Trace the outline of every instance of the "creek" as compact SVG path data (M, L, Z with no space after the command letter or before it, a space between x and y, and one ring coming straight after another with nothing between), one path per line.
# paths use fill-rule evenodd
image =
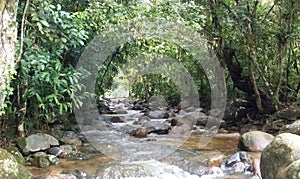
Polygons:
M39 168L28 166L27 168L36 178L64 171L71 171L78 170L87 174L87 178L117 178L121 178L121 176L128 176L128 178L200 178L253 178L252 173L235 174L225 173L221 172L219 168L221 162L238 151L237 147L239 138L235 135L217 135L203 148L199 148L199 142L202 134L192 133L185 135L176 135L151 133L143 138L133 137L130 132L142 126L144 124L133 124L137 119L143 115L140 110L128 110L127 105L115 106L115 108L121 108L126 110L128 114L106 114L101 116L98 120L94 120L93 123L87 126L80 126L81 132L92 146L96 148L100 153L91 155L88 160L73 160L61 159L61 164L56 166L51 166L47 168ZM113 123L108 120L113 117L117 117L123 121ZM261 153L250 153L251 157L259 159ZM150 121L161 122L165 122L167 119L153 119Z

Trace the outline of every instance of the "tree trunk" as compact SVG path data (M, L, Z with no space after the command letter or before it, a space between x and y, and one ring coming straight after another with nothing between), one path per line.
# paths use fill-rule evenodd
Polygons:
M1 0L0 3L0 47L1 45L0 52L0 105L0 111L2 111L2 105L6 97L5 92L9 84L9 80L15 66L15 45L17 38L17 28L16 19L18 3L18 0Z

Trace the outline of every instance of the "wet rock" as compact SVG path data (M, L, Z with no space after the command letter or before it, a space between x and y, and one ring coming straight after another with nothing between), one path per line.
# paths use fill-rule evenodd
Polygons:
M252 131L242 135L239 142L239 148L242 150L250 151L255 152L261 152L274 138L274 136L270 134L264 132L258 131Z
M28 154L31 152L35 152L48 149L52 146L58 146L59 144L58 140L52 136L44 133L37 133L39 134L34 134L22 139L18 140L17 143L18 147L22 150L22 153L27 154Z
M152 119L160 119L167 118L169 117L167 112L162 110L156 110L152 111L149 111L149 112L147 116Z
M66 158L71 154L73 153L74 154L78 152L78 151L77 147L76 147L72 145L62 145L58 147L63 151L61 155L61 157Z
M293 124L288 124L281 128L280 132L283 133L290 133L300 135L300 120L298 120L292 123Z
M46 168L50 166L50 162L47 156L44 152L37 152L39 153L35 153L31 158L29 161L30 161L30 165L42 168Z
M13 155L6 150L1 148L0 149L0 178L10 179L23 178L30 178L31 174L21 165L18 162Z
M118 128L116 128L116 132L117 131L121 133L133 134L135 130L139 128L139 127L132 125L127 124Z
M150 121L150 118L147 116L140 116L137 120L133 122L133 124L138 125L139 124L143 124L145 122Z
M113 123L124 123L124 119L122 119L122 118L118 116L115 116L113 117L109 120Z
M52 147L47 150L48 153L57 157L59 157L63 152L63 150L59 147Z
M83 145L84 147L79 148L79 151L85 154L99 154L100 153L94 146L89 143L87 143Z
M45 179L85 179L87 178L87 174L83 172L78 170L72 171L67 171L65 170L61 172L53 171L51 171L50 174L45 177Z
M80 146L82 145L82 141L81 141L76 133L72 131L65 131L63 137L59 139L62 142L60 143L71 145Z
M165 164L158 161L150 160L149 161L127 162L112 163L105 165L100 166L100 168L93 177L96 178L175 178L198 179L199 177L200 176L193 175L183 170L176 166L170 165Z
M63 151L63 153L61 155L62 158L65 158L75 160L85 160L89 158L90 157L85 154L79 151L77 147L73 145L61 145L60 147Z
M148 132L149 133L164 134L168 134L170 129L170 126L162 122L153 121L150 121L146 122L141 126L147 128Z
M97 103L97 107L100 113L103 114L108 114L113 112L111 111L107 102L108 101L100 101Z
M148 133L148 131L146 127L141 127L143 128L139 128L131 132L131 135L138 138L143 138L147 137Z
M190 119L182 118L184 117L175 117L177 118L172 118L171 121L171 126L175 126L170 130L169 134L174 135L188 135L192 132L190 131L192 130L194 125L194 121Z
M221 154L220 155L214 156L213 157L209 159L207 165L208 163L208 167L216 167L220 166L223 161L225 158L225 156Z
M220 166L221 166L221 168L224 172L225 173L233 174L234 173L244 173L248 171L252 172L252 161L246 152L240 151L242 152L238 152L233 155L228 159L224 160Z
M217 152L212 152L202 153L198 151L192 151L183 149L179 149L175 151L175 152L161 160L164 163L177 166L190 173L193 174L200 176L210 174L212 174L211 166L210 168L209 166L211 163L208 161L212 158L219 158L221 154Z
M299 178L300 174L300 169L299 165L300 161L300 136L294 134L288 133L282 133L284 134L277 135L273 141L266 147L262 153L261 158L260 168L261 170L262 178L270 179L274 179Z
M47 157L51 165L59 165L61 163L59 158L57 156L53 155L47 155Z

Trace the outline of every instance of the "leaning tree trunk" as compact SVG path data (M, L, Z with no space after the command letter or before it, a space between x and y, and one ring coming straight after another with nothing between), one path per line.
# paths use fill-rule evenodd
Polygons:
M0 55L0 107L0 111L2 111L2 105L5 99L5 95L4 91L8 86L8 82L10 78L11 73L14 68L15 64L15 45L17 38L17 28L16 19L18 3L18 0L0 0Z

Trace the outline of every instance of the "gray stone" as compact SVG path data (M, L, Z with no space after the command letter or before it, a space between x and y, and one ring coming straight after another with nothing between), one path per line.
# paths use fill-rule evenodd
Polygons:
M149 121L145 122L142 126L142 127L146 127L148 131L148 133L164 134L168 134L169 130L170 130L170 126L162 122L154 121Z
M63 137L59 139L63 144L67 144L71 145L80 146L82 145L82 142L76 133L72 131L66 131L63 136Z
M132 123L135 124L142 124L147 121L150 121L150 118L147 116L140 116L137 120Z
M52 136L44 133L37 133L39 134L34 134L29 136L25 138L20 139L17 143L19 147L22 151L24 154L28 154L31 152L35 152L48 149L52 146L58 146L59 144L58 140Z
M261 170L262 178L271 179L285 179L289 178L294 179L299 178L300 174L300 169L299 165L300 159L300 136L294 134L288 133L284 133L275 137L275 138L263 151L261 157L260 168Z
M153 111L149 111L148 116L149 118L154 119L159 119L168 118L168 113L165 111L159 110L155 110Z
M239 142L239 147L242 151L243 150L254 152L261 152L274 138L274 136L270 134L264 132L258 131L250 131L252 132L248 132L242 135Z
M67 157L71 154L73 153L77 153L78 151L78 150L75 146L71 145L62 145L58 147L63 151L61 155L61 157Z
M58 157L59 156L63 153L63 150L61 148L57 147L50 147L52 148L48 149L48 153L50 154Z

